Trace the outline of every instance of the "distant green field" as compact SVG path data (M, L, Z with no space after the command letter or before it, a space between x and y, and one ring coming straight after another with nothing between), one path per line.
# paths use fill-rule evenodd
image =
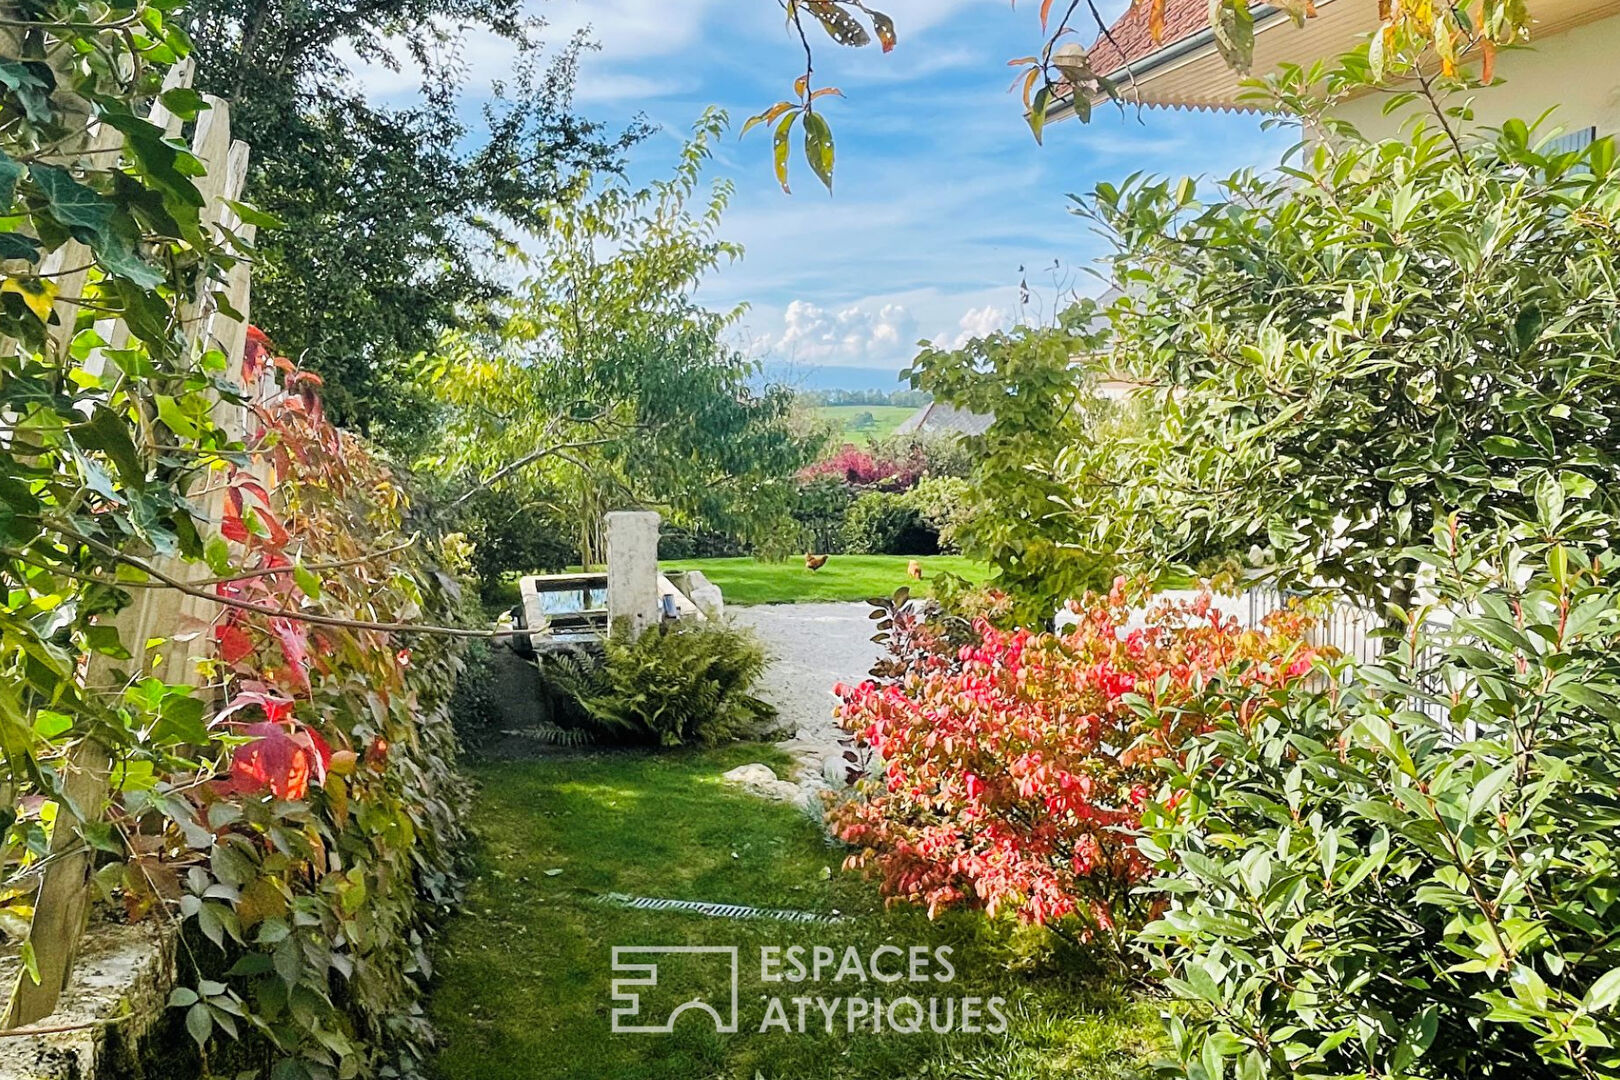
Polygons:
M883 439L894 433L895 427L917 411L914 407L885 405L840 405L817 407L814 411L819 418L832 420L842 425L843 436L846 440L859 443L869 439ZM871 419L871 423L857 426L867 414Z
M700 570L721 589L727 604L745 605L821 601L858 601L891 593L904 585L922 588L936 575L948 572L978 583L988 575L986 566L961 556L918 556L925 577L921 583L911 580L907 574L910 556L832 555L820 571L807 571L802 555L780 563L763 562L749 557L736 558L665 561L660 564L663 570Z

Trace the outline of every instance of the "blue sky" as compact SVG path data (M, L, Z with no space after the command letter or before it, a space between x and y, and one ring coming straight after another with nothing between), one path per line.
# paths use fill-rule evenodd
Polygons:
M1272 166L1290 141L1284 133L1263 133L1254 116L1102 109L1088 126L1070 122L1048 129L1045 147L1037 147L1022 120L1006 60L1035 51L1041 39L1035 0L1011 9L1008 0L878 0L899 24L900 45L892 54L818 44L818 78L844 90L847 100L822 99L839 147L835 191L830 197L796 157L794 195L784 196L771 175L769 136L761 131L725 140L712 171L738 184L723 233L746 247L747 256L706 283L703 298L715 306L749 303L741 334L749 350L809 385L885 385L909 361L920 338L946 342L1049 314L1060 289L1098 290L1083 270L1102 248L1085 223L1068 213L1068 195L1137 172L1220 175L1246 165ZM576 99L581 113L615 124L642 113L662 130L634 151L632 166L638 177L666 172L691 124L711 104L729 110L735 128L751 113L785 96L802 65L801 47L787 34L776 0L533 0L554 41L588 25L601 48L584 63ZM466 51L475 79L498 73L510 61L500 44L474 39ZM1017 301L1022 266L1038 301L1025 311ZM372 86L379 95L402 90L381 73ZM1125 0L1100 5L1109 18L1123 8Z

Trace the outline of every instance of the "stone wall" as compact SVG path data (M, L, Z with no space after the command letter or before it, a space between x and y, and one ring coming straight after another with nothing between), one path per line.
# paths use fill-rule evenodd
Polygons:
M175 937L155 920L135 925L97 923L86 932L71 982L52 1015L31 1028L39 1034L9 1033L0 1039L0 1080L174 1080L194 1072L194 1062L178 1071L165 1065L148 1067L156 1058L152 1044L173 1035L166 1001L175 981ZM16 977L21 963L13 954L0 961L0 977L9 985Z

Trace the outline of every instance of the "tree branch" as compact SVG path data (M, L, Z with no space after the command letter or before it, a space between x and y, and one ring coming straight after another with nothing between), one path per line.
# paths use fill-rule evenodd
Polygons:
M167 574L145 560L126 554L111 546L95 539L65 532L65 534L115 560L147 574L165 586L187 595L226 607L271 617L343 629L368 630L386 633L420 633L438 636L489 639L513 637L534 632L530 630L500 631L438 626L429 624L389 623L324 615L288 608L278 608L220 595L210 589L198 587ZM99 583L121 587L130 583L94 578ZM83 578L88 576L64 571L63 576Z

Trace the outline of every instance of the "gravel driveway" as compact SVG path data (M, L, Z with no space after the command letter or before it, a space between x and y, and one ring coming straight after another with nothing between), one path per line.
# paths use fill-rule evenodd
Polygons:
M879 654L879 647L869 640L876 629L865 603L804 603L727 608L727 615L734 623L754 630L773 657L758 695L777 707L784 721L796 731L796 736L780 745L801 763L797 784L807 791L826 786L822 773L824 760L841 753L832 710L837 701L831 690L836 683L856 683L864 680Z

